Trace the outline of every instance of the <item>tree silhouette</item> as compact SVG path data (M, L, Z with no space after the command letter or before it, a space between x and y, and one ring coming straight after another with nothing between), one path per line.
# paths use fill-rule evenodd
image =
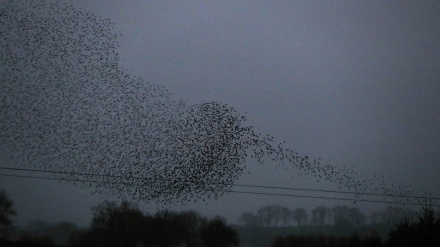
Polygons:
M137 246L142 238L145 221L143 213L139 211L136 207L125 201L124 201L119 205L115 204L117 203L105 201L92 209L93 215L91 226L91 233L93 237L98 245L111 246Z
M187 234L185 233L184 224L181 216L177 213L169 211L160 211L153 217L150 226L150 230L151 236L146 238L144 242L146 243L150 243L157 246L175 246L181 244L185 242L187 238Z
M201 234L202 230L205 226L206 225L208 220L204 217L194 211L190 211L186 212L183 212L179 214L179 218L181 222L182 227L181 230L183 233L184 238L184 242L187 246L191 247L200 246L202 245L202 238Z
M279 219L279 206L273 205L267 205L257 210L257 214L262 220L263 224L269 227L274 226L276 225Z
M0 190L0 237L3 238L7 237L8 234L12 226L13 221L13 217L17 214L14 208L13 203L9 198L5 192L4 190Z
M240 216L239 221L244 223L246 227L259 227L263 225L262 219L258 216L252 213L244 213Z
M350 216L350 210L347 206L343 205L339 205L332 208L333 222L335 224L345 223L349 224L351 223Z
M286 207L281 206L279 210L279 214L282 222L282 224L284 227L290 224L290 223L292 219L292 213L290 209Z
M355 207L351 207L348 214L349 218L354 226L360 226L366 223L367 219L365 214L361 212L359 208Z
M205 225L201 231L201 236L204 246L208 247L218 247L239 246L239 239L237 234L235 230L228 226L226 224L224 219L220 217L216 217L211 220Z
M303 226L307 220L308 216L306 210L302 208L298 208L292 211L293 219L296 223L297 221L298 226Z
M169 211L159 211L153 216L145 215L134 206L126 201L122 201L119 205L117 203L105 201L92 209L93 216L90 228L87 232L78 232L72 239L72 246L106 246L110 247L117 246L157 246L168 247L184 245L189 247L206 246L237 246L239 242L238 236L235 230L226 224L224 219L220 217L216 217L210 220L193 211L177 213Z
M330 216L330 209L324 206L318 206L318 207L312 210L311 220L310 218L310 220L312 224L319 226L323 226L329 218Z
M415 219L416 219L416 217L415 213L407 209L402 208L398 207L389 207L384 210L384 211L380 212L380 216L381 220L382 223L388 226L393 227L400 223L401 223L402 220L406 218L406 219L411 221Z
M407 219L400 223L395 229L390 232L388 241L386 242L386 246L407 246L411 247L420 246L440 246L440 211L435 212L430 206L425 206L422 210L421 214L417 220L413 222Z
M354 233L355 229L355 225L353 223L354 219L352 219L351 214L351 209L348 207L344 205L340 205L332 208L333 221L333 225L334 231L337 235L348 236Z

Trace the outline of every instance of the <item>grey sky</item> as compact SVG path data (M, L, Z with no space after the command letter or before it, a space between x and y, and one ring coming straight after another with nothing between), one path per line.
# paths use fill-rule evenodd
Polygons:
M164 86L177 98L194 103L217 101L229 104L245 114L249 121L258 130L285 141L293 149L301 154L320 158L334 165L354 165L354 170L368 174L384 174L388 177L435 192L440 189L440 50L440 3L435 1L162 1L81 0L72 2L76 6L84 8L97 15L112 19L118 32L122 33L120 50L123 61L121 65L127 68L130 74L141 76L147 81ZM1 178L0 183L16 202L22 220L29 220L32 216L63 218L86 224L83 219L90 216L89 208L103 199L73 187L46 181L27 181ZM267 204L281 203L291 207L302 206L314 206L329 202L269 197L230 195L208 205L189 205L209 214L223 214L233 219L245 211L252 211ZM291 179L291 175L276 171L268 162L266 167L252 167L249 174L242 178L243 182L311 188L323 188L331 186L303 178ZM34 215L26 212L30 208L40 208ZM50 205L55 205L57 209L51 209Z

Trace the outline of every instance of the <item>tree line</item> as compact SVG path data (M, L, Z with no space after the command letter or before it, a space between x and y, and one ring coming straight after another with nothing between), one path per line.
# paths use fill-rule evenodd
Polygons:
M389 207L379 211L374 211L368 216L358 208L339 205L333 207L319 206L309 211L302 208L290 209L286 207L277 205L270 205L259 208L255 213L245 212L239 218L242 225L239 232L245 247L289 247L296 246L313 247L317 246L326 247L348 246L352 247L411 246L440 246L440 211L433 208L428 204L418 212L398 207Z
M122 201L119 205L114 202L105 201L92 209L93 216L90 228L73 236L70 241L72 246L113 246L117 247L121 246L161 246L161 247L185 245L189 247L202 247L206 246L213 247L239 246L239 239L237 233L231 226L227 225L225 219L219 216L209 219L194 211L178 212L166 211L160 211L153 215L145 214L140 211L136 206L126 201Z
M440 210L435 210L430 206L426 204L420 211L416 218L412 220L405 218L401 221L389 231L387 240L383 240L377 236L373 235L367 236L361 236L358 234L354 234L350 236L327 236L322 234L316 235L300 235L290 234L286 236L277 237L269 247L291 247L295 246L312 247L397 247L406 246L410 247L429 246L440 246Z
M207 218L194 211L175 212L166 210L159 211L153 215L143 212L135 205L126 201L120 203L105 201L92 208L92 220L89 228L79 229L76 225L66 222L61 222L57 224L51 224L41 221L33 221L24 229L13 232L13 219L16 214L13 204L4 191L0 190L0 245L7 239L14 239L25 246L32 245L52 246L56 244L66 244L70 246L85 246L126 247L137 246L150 247L154 246L163 247L179 246L183 245L189 247L219 247L238 246L240 241L236 230L227 224L225 219L219 216ZM66 242L62 243L56 236L61 236Z
M366 215L358 207L350 207L343 205L338 205L332 208L324 206L319 206L311 210L310 214L303 208L289 209L288 207L277 205L268 205L258 209L255 213L247 212L242 214L239 219L242 224L247 227L258 227L293 226L291 225L302 226L310 225L313 226L323 226L327 225L336 226L361 226L367 224L368 222L373 225L377 225L394 226L399 223L402 219L406 218L411 220L416 218L416 213L407 209L396 207L389 207L381 211L375 211L369 215L369 222Z
M6 240L13 227L13 219L16 214L13 204L4 191L0 190L0 246L54 246L58 244L73 246L107 246L111 247L128 246L154 246L165 247L169 246L216 247L239 246L241 240L244 246L269 246L276 247L307 246L311 247L316 246L357 246L361 247L374 246L440 246L440 212L428 206L424 207L418 215L402 208L388 208L382 211L372 212L369 225L378 225L393 224L387 231L387 238L383 239L376 235L366 235L357 231L348 235L340 235L335 231L323 234L311 231L294 231L301 228L320 228L342 226L346 229L352 228L362 230L361 224L365 224L366 220L365 214L355 207L337 206L330 208L323 206L316 207L311 212L310 220L306 210L301 208L291 210L285 207L274 205L265 206L257 210L256 214L244 213L240 219L248 225L238 228L227 225L225 220L221 217L206 218L194 211L176 212L164 210L152 215L143 212L135 205L126 201L119 203L106 201L92 208L92 220L89 228L79 229L76 225L66 222L61 222L57 224L50 224L40 221L32 221L26 228L21 230L19 238L14 238L18 243ZM296 223L296 227L274 227L291 225L292 221ZM264 242L268 231L274 234ZM249 235L251 241L245 237L249 229L253 234ZM284 236L280 235L278 229L286 230ZM291 221L281 218L290 214ZM68 237L68 242L59 243Z

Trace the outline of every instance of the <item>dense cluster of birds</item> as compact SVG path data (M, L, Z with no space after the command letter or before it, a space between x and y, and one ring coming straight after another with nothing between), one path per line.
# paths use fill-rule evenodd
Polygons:
M346 189L362 192L377 189L377 179L363 177L347 167L333 166L297 153L285 147L285 143L276 143L272 137L258 133L247 123L246 118L232 107L218 102L208 102L194 105L174 100L164 88L131 76L119 65L118 34L114 34L114 24L83 9L77 9L66 3L48 0L34 1L2 1L0 8L0 144L21 160L26 160L30 166L60 172L53 175L106 194L130 196L135 199L171 203L219 197L227 193L246 168L246 163L252 160L261 163L270 159L281 168L296 170L300 176L310 176L321 181L331 181Z

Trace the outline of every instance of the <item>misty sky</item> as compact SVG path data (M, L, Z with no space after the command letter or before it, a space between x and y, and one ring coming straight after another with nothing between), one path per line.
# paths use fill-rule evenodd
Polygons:
M353 165L354 170L367 175L382 174L394 180L438 193L440 183L440 1L197 1L162 1L82 0L72 1L74 5L111 20L116 24L116 31L124 35L120 38L122 65L133 75L142 76L143 80L166 87L175 98L194 103L217 101L229 104L246 115L249 121L258 131L272 135L300 154L315 157L334 165ZM87 225L90 218L90 207L102 201L102 197L70 185L49 181L23 180L1 177L0 184L16 203L19 224L35 218L58 220L63 219ZM207 215L223 214L233 221L243 212L252 211L268 204L281 204L292 208L340 204L332 201L232 194L207 204L189 204L183 208L194 208ZM318 183L312 179L297 177L275 170L268 161L264 166L252 165L239 182L309 188L332 188L332 184ZM141 203L143 209L153 212L156 206ZM360 207L380 207L384 205L360 204ZM1 164L11 164L5 157Z

